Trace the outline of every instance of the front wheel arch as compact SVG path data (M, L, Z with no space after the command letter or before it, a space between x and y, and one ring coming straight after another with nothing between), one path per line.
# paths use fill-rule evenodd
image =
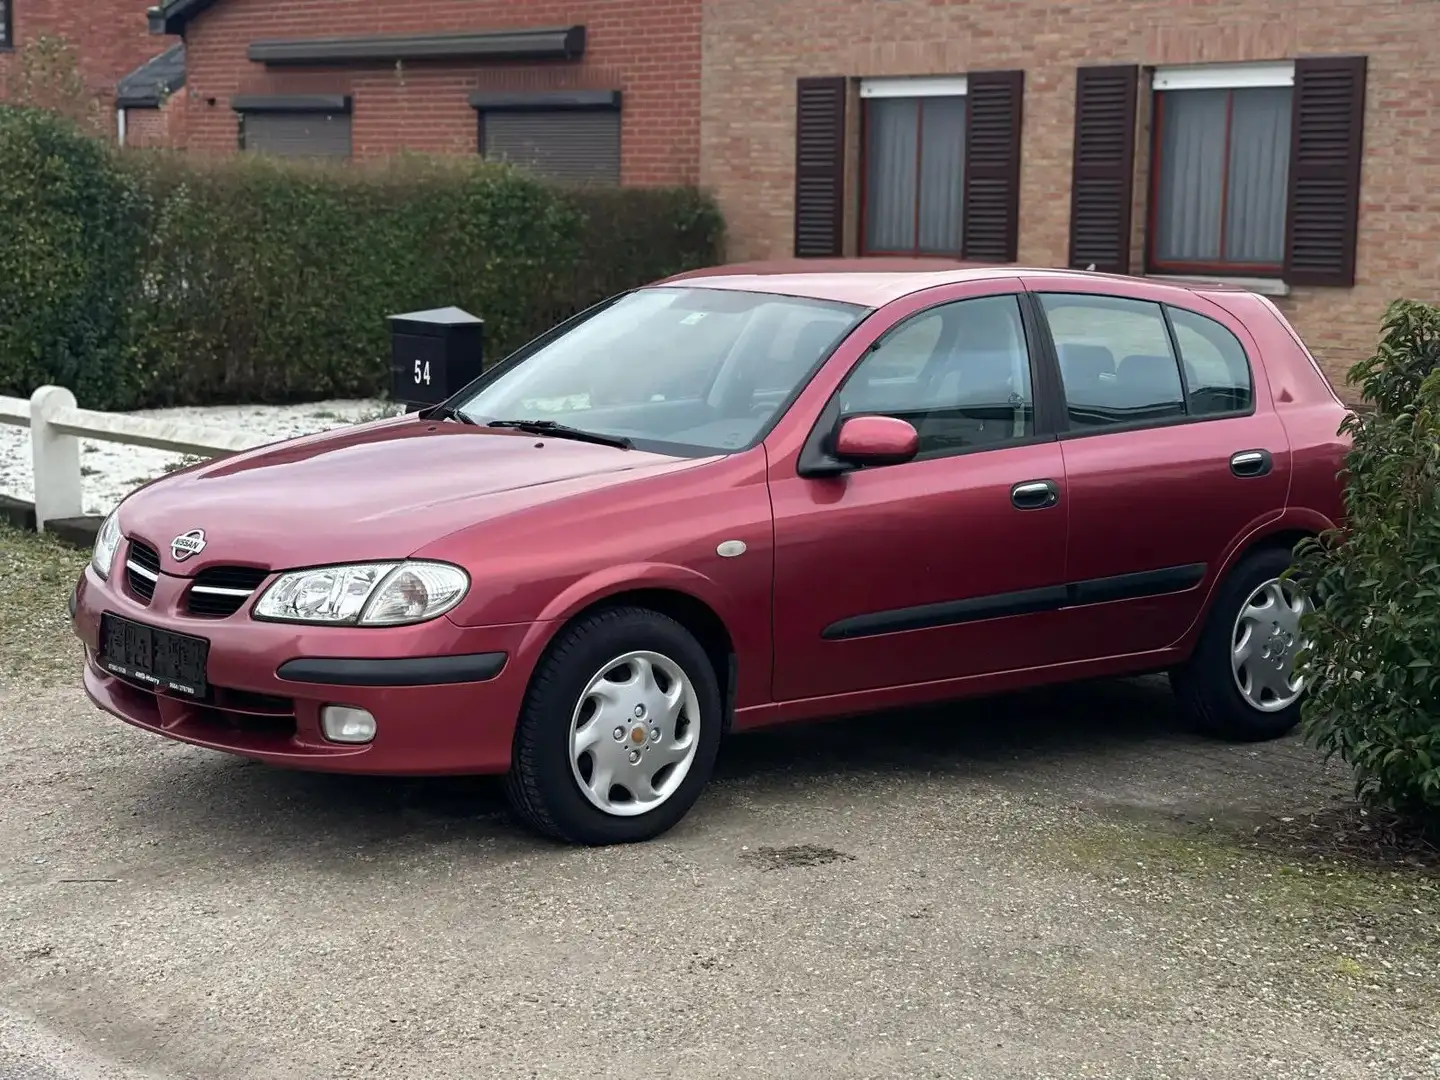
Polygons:
M738 654L730 631L725 621L712 605L691 593L670 587L636 586L599 596L550 625L544 641L539 643L537 655L541 656L571 627L602 611L621 608L638 608L652 611L672 619L694 636L706 653L722 693L722 732L728 733L732 724L738 681Z
M513 809L534 829L559 839L586 844L626 843L653 838L669 829L688 813L710 776L723 731L723 691L704 648L692 633L675 619L649 608L598 604L566 623L546 646L529 684L516 728L506 788ZM676 665L687 679L696 712L688 714L691 722L700 720L696 757L674 790L666 793L657 805L634 814L611 815L582 790L588 781L577 772L577 753L591 754L589 768L597 768L601 758L613 758L611 741L589 739L577 750L573 728L595 672L603 676L617 658L643 655ZM641 727L640 745L619 768L640 767L630 779L647 780L643 767L662 746L676 746L677 728L646 741ZM604 708L616 704L615 695L600 695ZM652 713L660 718L668 709L652 701ZM618 721L614 738L621 740L623 726L635 720ZM680 715L655 722L661 732ZM640 687L638 702L644 703L647 691ZM639 703L633 716L646 716ZM601 718L606 733L612 720ZM640 789L629 786L635 800Z

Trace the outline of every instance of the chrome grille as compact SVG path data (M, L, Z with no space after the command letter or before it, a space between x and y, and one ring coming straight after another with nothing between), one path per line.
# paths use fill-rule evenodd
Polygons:
M134 596L148 604L153 598L160 571L160 558L157 551L142 541L130 539L125 565L127 585Z
M242 608L268 576L268 571L260 568L232 566L215 566L201 571L195 578L187 593L187 609L190 615L209 618L222 618L233 614Z

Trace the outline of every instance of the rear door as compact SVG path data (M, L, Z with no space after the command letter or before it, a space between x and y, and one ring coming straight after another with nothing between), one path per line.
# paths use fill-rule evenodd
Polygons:
M1119 655L1166 648L1184 634L1198 614L1209 583L1234 543L1258 524L1284 510L1289 483L1290 453L1285 431L1273 408L1252 339L1240 321L1202 297L1164 286L1150 290L1128 283L1123 293L1104 283L1065 277L1035 278L1026 280L1059 369L1063 400L1058 421L1069 499L1069 533L1066 573L1070 601L1062 613L1066 660Z

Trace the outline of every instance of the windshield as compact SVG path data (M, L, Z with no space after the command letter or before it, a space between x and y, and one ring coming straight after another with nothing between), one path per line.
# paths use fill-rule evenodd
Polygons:
M515 363L500 366L457 406L466 417L481 424L497 421L538 420L628 440L636 446L704 453L742 449L756 442L832 350L869 311L856 305L754 292L686 287L655 287L632 292L590 314Z

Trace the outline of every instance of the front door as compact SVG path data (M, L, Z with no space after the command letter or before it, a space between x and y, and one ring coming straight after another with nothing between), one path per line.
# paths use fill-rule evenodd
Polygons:
M857 470L837 477L807 478L798 474L794 457L772 464L771 486L775 524L775 697L787 701L963 677L1049 663L1057 646L1053 630L1064 579L1068 502L1060 445L1037 425L1029 343L1016 284L990 282L938 290L935 302L903 318L862 355L838 391L840 414L884 414L914 423L920 435L920 453L911 463Z
M1175 302L1109 295L1093 283L1054 279L1029 281L1058 358L1066 412L1060 437L1068 483L1070 540L1066 575L1071 589L1070 606L1062 613L1066 660L1122 655L1166 648L1179 640L1197 617L1211 581L1233 543L1286 505L1291 456L1283 425L1271 407L1262 374L1247 359L1248 332L1227 313L1197 295Z

